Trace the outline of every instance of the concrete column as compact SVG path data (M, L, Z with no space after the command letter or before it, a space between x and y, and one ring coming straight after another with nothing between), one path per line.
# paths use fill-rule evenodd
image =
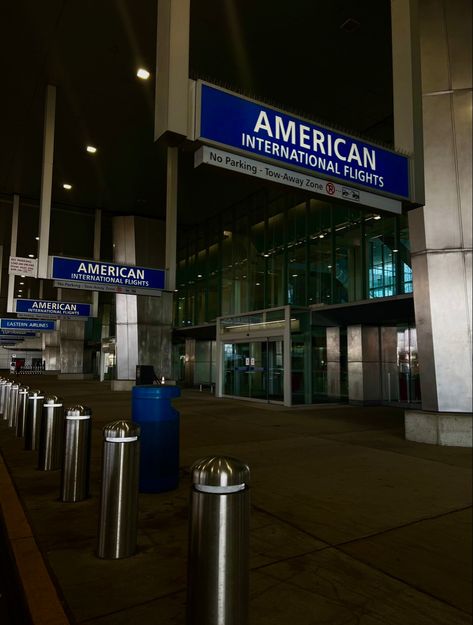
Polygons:
M350 402L364 404L379 403L381 399L381 382L379 336L379 328L359 325L354 325L347 328L348 368L348 393Z
M172 366L171 357L172 309L172 293L163 292L161 297L138 296L121 294L116 294L116 333L117 379L112 382L112 389L119 390L130 388L134 384L137 364L153 365L158 376L171 377ZM136 217L115 217L113 225L114 253L114 262L151 267L162 268L165 261L165 226L162 221Z
M52 190L53 161L54 155L55 112L56 102L56 86L48 85L46 89L45 102L44 130L42 172L41 187L40 210L39 236L38 275L39 278L48 278L48 265L50 222Z
M409 219L414 287L414 295L421 381L422 410L406 412L406 437L411 440L448 445L472 446L472 217L471 213L472 199L472 127L471 18L472 6L470 0L432 0L420 3L419 23L420 27L425 175L425 206L410 213Z
M341 390L340 383L340 327L326 327L326 334L327 356L327 397L339 398Z
M19 211L19 195L15 194L13 197L11 232L10 256L16 256L17 252L17 239L18 233ZM14 297L15 275L11 274L8 274L8 283L7 306L7 312L14 312Z

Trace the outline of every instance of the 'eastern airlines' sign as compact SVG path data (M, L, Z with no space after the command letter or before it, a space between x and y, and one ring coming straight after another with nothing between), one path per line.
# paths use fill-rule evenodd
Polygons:
M378 193L409 199L409 157L366 142L283 112L263 104L199 81L198 86L198 110L197 139L213 145L233 148L242 153L252 154L265 161L277 161L308 172L359 186Z

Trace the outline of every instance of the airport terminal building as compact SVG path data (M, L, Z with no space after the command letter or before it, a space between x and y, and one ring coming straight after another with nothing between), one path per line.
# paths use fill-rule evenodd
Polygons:
M80 78L100 110L93 143L87 128L87 150L96 162L82 172L99 190L80 200L67 195L76 185L68 183L75 162L60 132L67 106L75 106L53 62L36 99L42 156L37 164L37 193L17 167L3 177L1 192L3 263L1 290L2 342L0 365L40 366L64 376L93 375L121 390L133 386L138 365L153 365L157 376L214 392L216 396L293 406L327 403L392 404L406 408L406 437L435 444L471 445L472 380L471 199L471 24L463 16L472 9L466 1L428 3L405 0L378 3L370 22L342 19L335 36L343 38L345 64L358 45L369 46L369 25L380 46L378 76L370 73L367 55L357 60L359 92L349 76L326 89L323 112L319 114L314 90L304 103L306 84L295 90L284 67L278 69L278 86L268 90L253 44L235 54L236 73L211 63L212 52L203 46L203 18L189 0L159 1L149 47L157 45L155 93L141 94L137 108L124 95L113 112L101 100L100 89ZM121 136L108 129L108 157L123 150L129 167L101 163L100 125L124 112ZM125 183L128 170L135 176L123 206L105 190L107 174ZM28 268L27 221L36 225L37 249ZM336 67L336 57L316 58L322 72ZM249 15L243 9L238 26L249 40ZM138 172L141 154L147 153L149 168ZM25 141L16 158L28 161ZM73 62L64 41L63 58ZM212 12L208 10L206 28L212 27ZM12 269L11 259L27 262ZM381 81L370 94L370 81Z

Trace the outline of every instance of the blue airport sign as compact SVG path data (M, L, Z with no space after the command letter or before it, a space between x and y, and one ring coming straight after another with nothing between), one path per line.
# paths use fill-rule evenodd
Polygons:
M42 316L85 318L92 316L92 309L91 304L83 303L55 301L28 299L16 299L15 312L18 313Z
M263 161L285 163L293 168L339 180L385 195L409 199L409 179L410 165L408 157L381 147L341 133L206 83L199 81L198 86L198 115L197 138L207 144L232 148L240 153L256 155Z
M49 320L43 320L3 318L0 321L0 329L13 330L22 330L45 331L54 331L56 327L55 321Z
M108 290L125 293L155 295L160 295L165 286L165 271L161 269L156 269L90 260L66 258L62 257L52 257L52 263L51 278L61 283L61 285L92 290Z

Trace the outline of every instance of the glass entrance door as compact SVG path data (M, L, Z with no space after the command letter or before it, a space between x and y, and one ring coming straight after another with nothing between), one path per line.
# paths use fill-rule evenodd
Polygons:
M283 338L267 339L248 342L225 343L223 352L224 356L223 370L224 372L223 391L225 395L235 396L267 401L283 401L284 376L283 361Z

